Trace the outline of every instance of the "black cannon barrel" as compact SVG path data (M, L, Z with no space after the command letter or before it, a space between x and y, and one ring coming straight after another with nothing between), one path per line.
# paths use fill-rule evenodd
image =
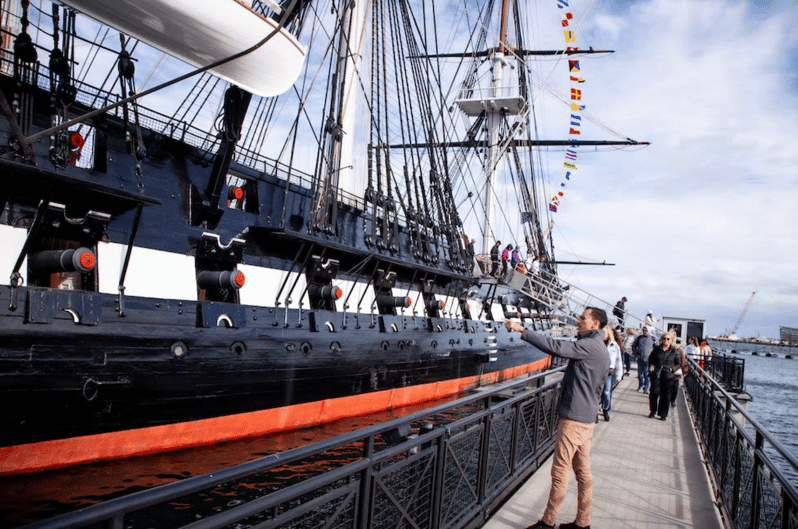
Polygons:
M331 300L337 300L341 298L343 294L342 289L336 286L330 285L326 285L322 286L317 286L312 288L312 294L322 299Z
M245 276L241 271L235 270L230 271L206 271L200 272L197 276L197 283L202 289L217 288L228 288L239 289L245 284Z
M28 260L30 268L42 271L70 271L87 272L93 269L96 265L97 260L95 254L88 248L82 247L77 249L59 250L49 250L33 253L28 256Z
M395 296L381 295L376 298L377 304L382 307L410 307L412 301L410 297L404 296Z

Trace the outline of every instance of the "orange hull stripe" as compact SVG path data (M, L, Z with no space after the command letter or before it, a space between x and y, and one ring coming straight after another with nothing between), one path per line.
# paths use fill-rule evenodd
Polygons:
M12 446L0 448L0 475L7 475L34 472L86 463L159 453L314 426L350 417L363 415L430 401L449 396L481 384L498 382L545 369L550 362L547 357L532 363L484 375L401 388L258 411L187 422Z

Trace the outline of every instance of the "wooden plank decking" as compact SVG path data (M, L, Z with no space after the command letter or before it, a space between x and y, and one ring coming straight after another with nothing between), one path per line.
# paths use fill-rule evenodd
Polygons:
M648 395L637 392L637 376L630 376L623 379L615 389L610 422L600 421L595 427L591 456L594 485L591 527L609 529L642 528L686 528L711 529L723 527L718 510L715 506L710 484L682 391L678 397L676 409L671 409L667 421L648 418ZM522 529L534 523L542 516L550 487L550 458L487 523L482 529ZM571 472L568 495L556 524L573 522L576 510L576 482Z

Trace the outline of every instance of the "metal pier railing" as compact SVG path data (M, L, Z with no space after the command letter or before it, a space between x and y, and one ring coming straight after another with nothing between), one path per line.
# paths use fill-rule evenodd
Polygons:
M716 502L722 511L726 525L737 529L798 528L798 460L746 411L722 385L690 359L690 370L685 380L691 412L714 488Z
M126 496L32 525L27 528L134 527L186 527L204 529L240 526L271 528L317 527L371 529L410 527L457 529L478 527L553 451L562 368L502 385L444 405L318 443L277 454L231 468ZM202 504L214 495L226 501L200 513L185 506Z

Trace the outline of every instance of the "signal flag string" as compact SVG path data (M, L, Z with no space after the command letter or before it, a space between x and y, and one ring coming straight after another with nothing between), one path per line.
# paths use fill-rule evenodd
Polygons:
M576 60L568 60L570 87L570 110L569 139L575 141L581 133L582 116L581 112L586 108L582 101L582 90L581 85L586 81L581 76L580 62ZM563 177L558 190L549 202L549 210L556 213L564 196L565 190L577 168L576 162L578 155L575 144L566 150L563 166ZM566 52L579 50L576 44L576 32L572 25L573 19L573 14L570 9L569 4L570 0L557 0L557 6L562 12L562 23L564 38L566 46Z

